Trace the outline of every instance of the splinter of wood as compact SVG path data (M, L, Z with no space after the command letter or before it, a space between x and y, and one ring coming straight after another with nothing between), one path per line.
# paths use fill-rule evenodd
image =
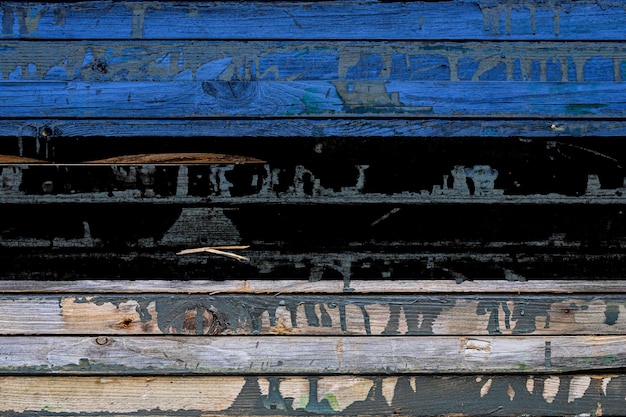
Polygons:
M218 247L205 247L189 249L183 250L177 253L177 255L182 255L196 253L200 253L205 252L223 256L232 258L242 262L248 262L249 258L229 252L224 251L223 249L229 250L246 249L250 246L220 246Z

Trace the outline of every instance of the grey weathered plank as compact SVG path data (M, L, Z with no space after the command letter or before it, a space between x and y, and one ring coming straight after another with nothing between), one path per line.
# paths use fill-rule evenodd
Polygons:
M626 99L620 83L547 82L543 83L508 82L504 85L498 81L409 81L405 80L337 82L325 81L248 81L92 82L28 82L20 81L0 83L0 111L5 117L20 118L31 118L36 115L45 118L123 118L131 115L135 118L190 118L243 117L336 117L361 118L366 116L403 117L471 117L526 118L533 117L556 118L622 118L626 108Z
M619 82L626 81L622 67L626 66L626 46L614 42L457 42L327 41L274 42L266 41L204 41L161 41L111 41L43 42L1 41L0 80L7 81L82 81L88 82L115 81L241 81L262 80L285 81L390 81L397 80L430 81Z
M196 2L189 4L165 1L146 3L123 3L83 2L79 4L63 3L32 3L4 2L1 9L2 25L2 36L34 39L45 38L68 39L119 38L196 39L407 39L565 39L624 40L622 1L610 0L599 2L589 0L561 2L556 0L541 2L512 0L496 3L488 1L464 0L463 1L377 2L336 1L330 2L250 2L243 4L236 2Z
M139 293L134 294L34 295L0 296L0 335L86 335L202 334L219 335L275 334L284 335L475 335L607 335L626 334L626 321L623 314L626 294L537 295L528 293L508 295L482 293L478 296L460 296L453 293L424 295L417 290L411 295L389 295L406 288L393 286L389 293L373 295L358 295L354 293L314 295L310 292L303 294L246 295L241 293L232 295ZM602 282L596 286L607 291ZM416 286L424 285L417 280Z
M0 374L95 374L118 375L149 374L258 375L266 374L299 375L334 375L338 374L369 375L494 373L581 372L607 372L624 367L626 360L626 336L556 336L544 337L484 336L376 337L336 337L310 338L295 336L265 337L230 336L216 337L146 337L128 336L66 337L50 336L8 337L0 337Z
M377 376L279 377L275 376L241 377L162 376L146 377L0 377L0 388L4 394L0 409L7 416L38 416L65 412L74 415L139 416L162 416L175 414L194 415L238 416L299 415L305 412L323 415L390 415L394 413L413 416L452 414L470 416L500 415L517 416L535 415L540 416L586 415L623 416L626 377L619 373L607 374L551 375L507 375L439 376Z
M13 120L0 120L0 137L45 137L44 132L50 132L56 138L87 138L102 137L127 138L151 136L157 130L160 137L178 138L201 137L224 137L231 138L250 137L309 138L332 137L439 137L444 138L489 137L509 138L526 137L548 138L583 137L617 137L626 136L626 122L619 120L595 120L591 123L586 120L570 119L534 119L506 120L420 119L306 119L281 118L253 120L246 119L188 120L105 120L91 119L69 120L43 119Z
M87 292L97 294L125 293L134 294L154 293L175 294L207 294L211 295L227 293L246 294L340 294L346 292L343 281L329 280L313 282L302 280L178 280L153 279L148 280L99 279L95 280L0 280L0 294L33 294L64 293L83 294ZM395 293L428 294L434 293L469 294L489 293L504 294L581 294L626 293L626 280L537 280L523 281L491 280L471 280L460 282L453 280L434 280L418 279L390 280L379 279L373 280L351 280L349 292L356 294Z

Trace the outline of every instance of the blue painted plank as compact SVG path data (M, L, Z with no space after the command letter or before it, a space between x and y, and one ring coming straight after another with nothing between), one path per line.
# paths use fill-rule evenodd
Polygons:
M392 81L290 81L237 81L107 82L0 82L0 112L4 117L23 118L125 118L202 118L225 117L359 117L372 116L395 117L436 117L517 118L540 117L548 118L579 117L623 118L626 113L626 84L604 83L446 82Z
M271 80L290 81L323 80L328 81L351 80L460 81L554 81L626 82L626 46L613 42L417 42L349 42L343 41L257 42L225 41L210 42L172 41L130 41L30 42L14 41L0 41L0 79L7 81L76 81L156 81L179 80Z
M127 2L33 3L3 2L0 8L2 37L41 39L168 39L389 39L503 39L626 40L624 28L625 9L621 0L586 0L572 1L550 0L447 0L449 1L387 2L372 1L296 2L200 2L186 3L158 1L152 2Z
M453 119L404 119L374 118L336 119L283 118L254 120L246 119L149 120L104 120L94 119L72 120L39 119L17 120L0 120L0 137L41 137L49 135L56 137L149 137L153 136L177 138L194 137L352 137L431 137L436 138L481 137L515 138L524 137L554 138L573 137L626 137L626 121L616 120L521 119L517 120Z

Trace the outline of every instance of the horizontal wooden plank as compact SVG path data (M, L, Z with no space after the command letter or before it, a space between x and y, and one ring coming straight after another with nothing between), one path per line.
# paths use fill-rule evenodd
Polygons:
M0 377L3 399L0 410L7 416L37 416L70 413L74 415L138 416L205 415L225 416L234 414L244 416L300 415L307 412L322 415L389 415L393 414L423 416L449 414L469 416L501 415L514 416L534 415L539 416L588 415L619 416L623 414L625 388L622 374L584 374L580 375L517 375L439 376L365 377L348 376L318 377L174 377Z
M256 334L267 335L439 335L611 335L626 334L625 304L626 294L611 293L575 295L531 295L527 293L511 295L489 294L489 286L481 293L470 296L458 296L450 293L424 296L418 291L410 295L391 295L396 291L407 290L406 286L398 286L382 281L379 295L358 295L354 293L314 295L308 294L291 295L279 293L264 295L155 294L151 293L128 294L30 295L0 296L0 335L131 335L157 334L240 335ZM602 281L597 286L606 291Z
M215 280L295 280L343 279L345 288L351 288L351 281L379 279L385 280L436 279L462 281L487 279L518 281L542 279L555 280L616 280L622 277L622 266L626 260L622 250L607 250L608 244L562 252L507 247L489 251L460 246L453 251L434 250L423 247L414 247L412 251L396 253L397 249L382 242L377 246L361 247L357 245L348 251L320 251L325 242L317 241L315 246L299 246L295 243L278 245L270 250L234 251L238 255L246 257L248 261L240 261L216 254L202 253L180 256L175 253L185 247L156 250L150 246L151 240L141 240L148 243L142 247L114 247L121 242L110 241L108 250L96 249L91 251L88 247L63 248L63 241L52 241L57 246L51 247L50 241L35 248L32 241L25 239L21 248L18 244L0 251L3 267L0 273L1 279L18 279L31 280L35 277L50 280L91 279L95 277L100 279L175 280L205 280L209 277Z
M139 138L153 135L158 132L159 137L176 138L214 137L221 138L261 137L300 138L348 137L353 138L376 137L393 138L433 137L448 138L481 137L516 138L523 137L562 139L568 137L617 137L626 136L626 122L618 120L537 119L503 120L423 119L349 119L299 119L289 118L269 119L178 120L107 120L91 119L69 120L41 119L15 120L0 120L0 137L46 137L52 135L58 138Z
M67 82L180 81L328 81L337 82L423 81L574 82L626 82L626 48L622 43L608 42L407 42L373 41L368 42L324 41L277 42L265 41L228 42L172 41L112 41L42 42L0 41L0 79L4 81L63 81ZM355 84L353 92L359 91L359 84Z
M120 210L163 210L149 206L170 205L172 211L202 207L206 210L222 207L268 206L264 210L271 211L271 205L342 205L355 207L352 211L373 212L377 205L404 207L409 211L429 210L416 206L443 205L536 205L538 210L547 205L621 205L626 201L625 173L622 164L621 145L610 151L620 159L597 151L576 146L547 145L533 154L520 153L517 158L502 158L497 156L453 155L442 157L442 150L433 150L430 161L422 163L425 154L403 154L396 156L390 151L375 157L353 155L353 160L340 160L341 155L322 155L303 161L275 161L270 164L249 156L228 155L216 156L212 162L210 154L195 154L199 159L189 162L188 153L125 155L113 158L126 162L74 163L14 162L15 156L9 155L8 160L0 164L0 195L3 204L117 204ZM524 159L537 161L536 165L529 167L523 164ZM482 148L478 143L471 153L479 153ZM145 163L167 159L175 162ZM551 146L558 149L552 152L545 149ZM271 153L273 148L266 148L263 153ZM560 155L550 160L551 152ZM138 206L123 208L124 203ZM510 152L518 148L511 143ZM365 164L358 163L358 158L365 160ZM429 149L410 149L406 152ZM390 159L380 160L386 154Z
M350 251L336 252L321 252L318 246L299 247L295 244L283 244L270 250L234 252L248 258L247 262L209 253L180 256L175 254L173 248L162 250L147 247L139 248L115 248L115 241L109 250L90 250L80 246L66 248L60 247L51 249L49 245L33 249L31 240L24 240L22 247L15 245L0 252L3 267L0 273L3 279L17 279L32 280L34 276L43 279L114 279L133 280L162 279L185 280L191 279L236 280L257 279L261 280L298 279L304 280L343 279L345 289L351 288L351 282L363 279L404 280L410 279L455 280L459 282L485 279L519 281L540 279L545 280L614 280L621 275L621 267L626 260L622 250L606 250L607 245L599 245L584 251L574 249L561 253L537 251L533 248L514 248L510 253L505 249L490 251L470 249L457 248L453 251L433 251L418 247L414 251L397 253L393 246L369 247L353 247ZM323 247L324 242L316 242Z
M165 1L154 2L149 4L84 2L79 4L63 3L32 3L4 2L2 9L2 36L35 39L96 39L100 38L127 39L131 38L226 39L445 39L580 39L599 40L610 39L623 40L623 10L621 1L604 1L600 3L590 0L562 3L557 0L495 3L487 1L463 0L464 1L377 2L336 1L330 2L249 2L243 6L236 2L195 2L191 5Z
M347 81L341 82L319 81L240 81L100 82L34 82L13 81L0 83L0 110L6 118L31 118L37 116L45 118L123 118L131 115L136 118L287 117L334 117L361 118L367 116L406 117L490 117L523 118L534 117L557 118L575 117L598 118L622 118L626 108L622 85L617 83L546 82L542 83L508 82L505 87L498 81L455 82L451 81Z
M233 336L223 337L102 336L92 337L50 336L0 337L0 374L97 374L110 375L156 374L253 375L257 374L308 375L349 374L354 375L396 374L505 373L567 372L578 371L597 372L623 368L626 361L625 336L576 336L520 337L511 336L451 337L432 336L426 337L363 336L314 338L294 336L266 337Z
M225 293L248 294L340 294L346 292L371 294L396 293L423 294L441 293L464 294L595 294L610 293L617 294L626 293L626 280L540 280L518 281L496 280L468 280L464 281L416 279L406 280L351 280L349 289L344 288L344 281L330 280L311 282L304 280L178 280L154 279L148 280L98 279L96 280L0 280L0 294L34 294L63 293L82 294L86 293L121 294L130 293L134 294L155 293L180 294L208 294L212 295Z

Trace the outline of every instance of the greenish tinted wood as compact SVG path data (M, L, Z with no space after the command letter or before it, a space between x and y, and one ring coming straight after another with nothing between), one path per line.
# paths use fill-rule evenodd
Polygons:
M149 294L104 294L28 296L18 295L0 297L0 334L9 335L132 335L155 334L219 335L275 334L280 335L467 335L597 335L626 334L624 312L625 294L605 294L538 295L525 292L519 295L500 295L460 296L452 293L424 295L419 288L425 284L416 280L414 295L392 295L389 281L383 281L385 294L357 295L362 283L353 281L354 291L343 294L314 295L311 290L306 294L285 294L279 289L285 285L278 283L272 295L211 295ZM392 286L394 291L409 291L411 286ZM509 291L524 290L523 286L509 284ZM332 291L333 287L320 285L318 291ZM483 291L497 287L487 282ZM596 285L606 292L605 282ZM293 283L302 292L303 283ZM558 290L562 286L553 283Z

